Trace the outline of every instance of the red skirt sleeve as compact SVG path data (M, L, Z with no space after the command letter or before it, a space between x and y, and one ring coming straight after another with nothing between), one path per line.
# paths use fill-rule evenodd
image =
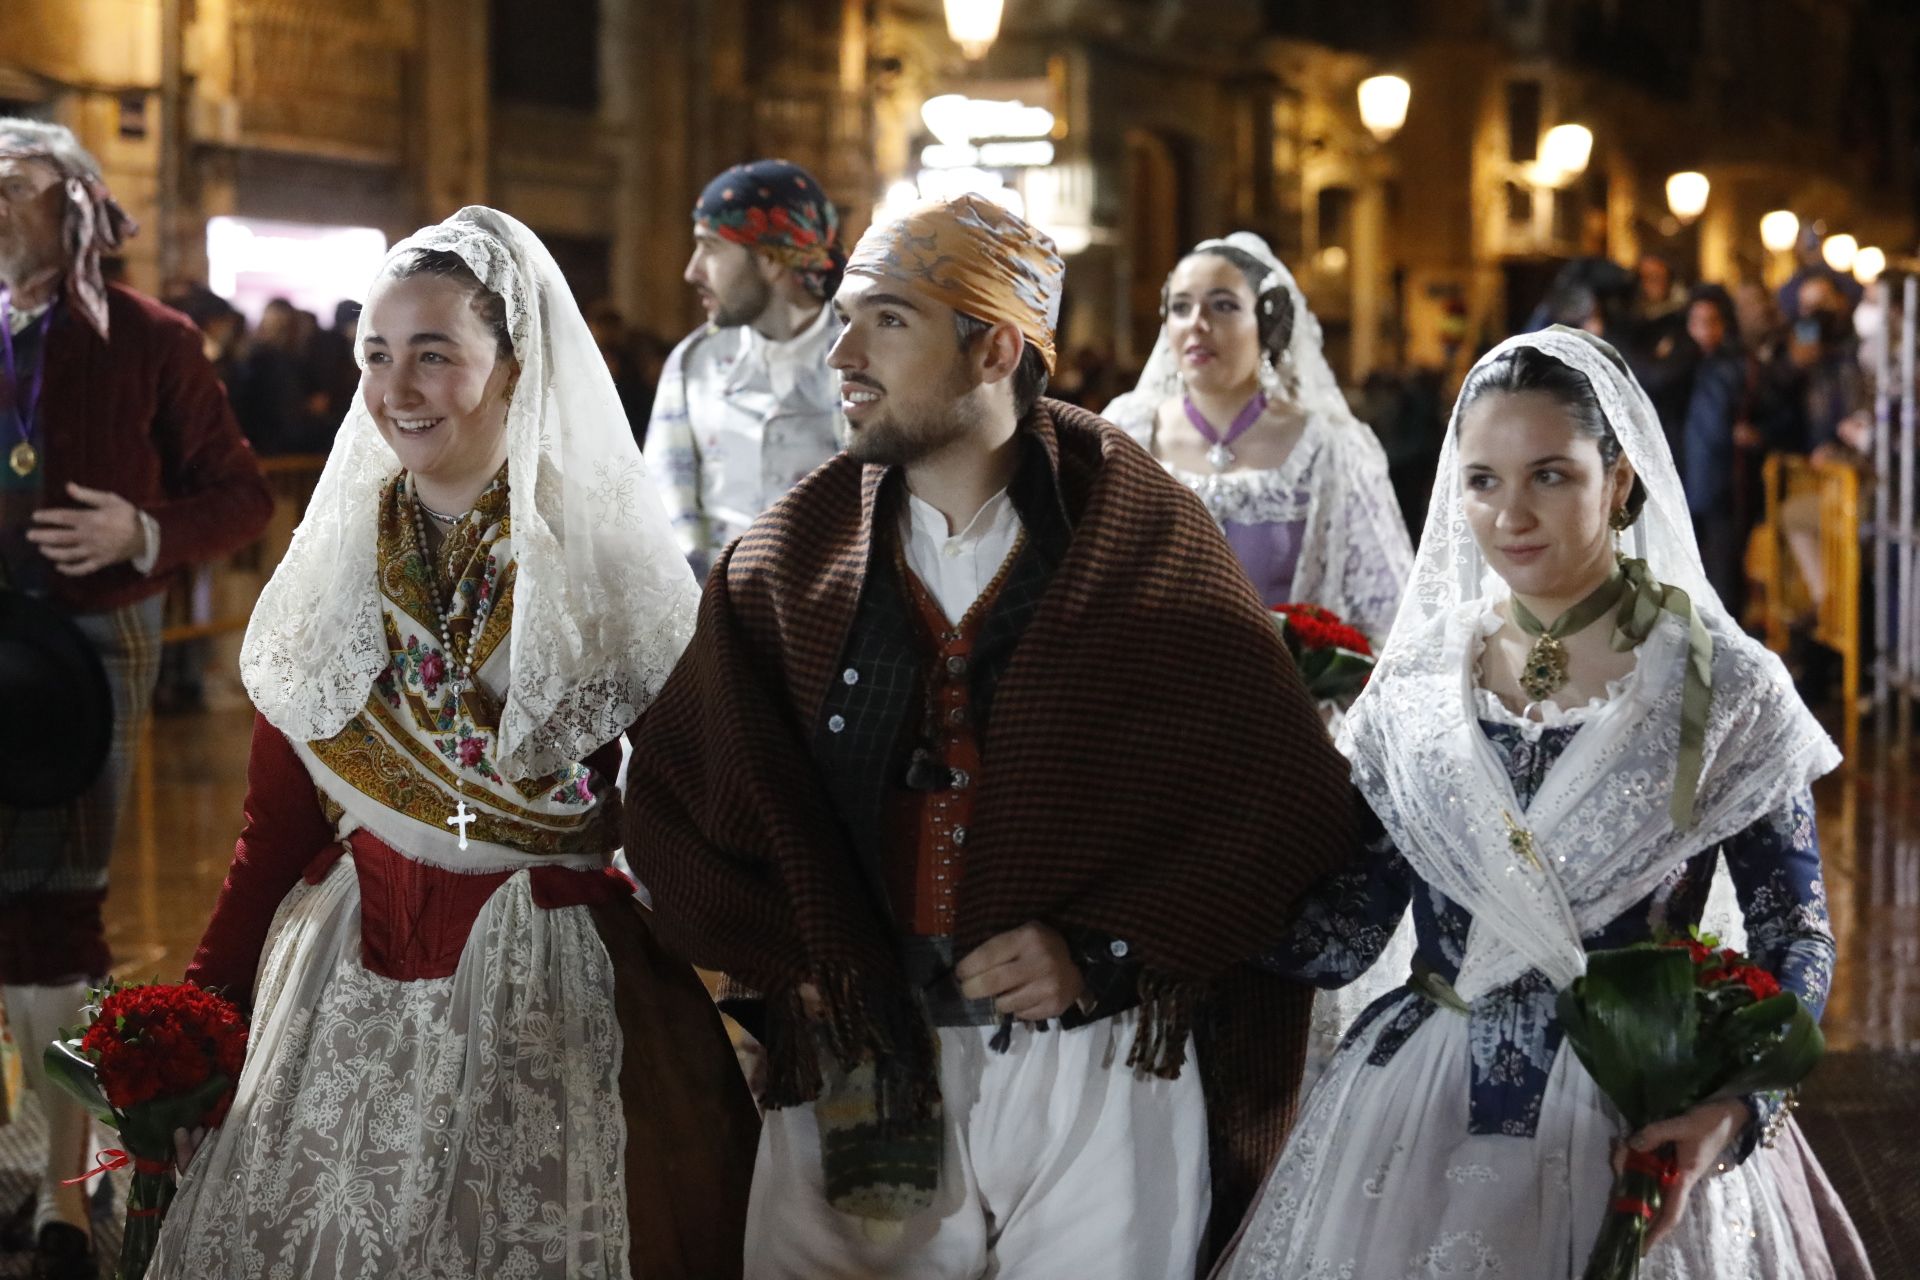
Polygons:
M276 910L314 858L334 840L334 828L323 813L313 781L285 736L256 713L248 766L248 786L241 832L229 870L211 918L186 975L187 980L221 992L244 1007L250 1007L257 964Z

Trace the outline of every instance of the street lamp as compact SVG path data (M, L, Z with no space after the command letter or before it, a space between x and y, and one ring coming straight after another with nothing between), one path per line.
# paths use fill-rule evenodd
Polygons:
M1847 273L1853 269L1859 249L1857 240L1852 235L1841 233L1829 237L1822 243L1822 256L1829 267L1836 272Z
M1708 201L1710 184L1706 175L1693 171L1684 171L1672 174L1666 181L1666 193L1670 211L1683 224L1690 223L1701 215Z
M1855 278L1861 285L1870 285L1884 273L1887 265L1886 255L1883 250L1876 246L1868 246L1860 249L1854 259L1852 270Z
M999 33L1005 0L945 0L944 9L949 34L968 59L977 60L985 55Z
M1363 125L1383 144L1405 124L1410 99L1410 85L1405 79L1394 75L1377 75L1361 81L1358 87L1358 106Z
M1545 135L1541 144L1538 164L1546 185L1561 186L1583 172L1587 168L1593 145L1593 135L1585 126L1567 123L1554 126Z
M1791 210L1780 209L1765 214L1760 223L1760 233L1763 244L1769 251L1777 253L1787 252L1795 246L1800 230L1799 218Z

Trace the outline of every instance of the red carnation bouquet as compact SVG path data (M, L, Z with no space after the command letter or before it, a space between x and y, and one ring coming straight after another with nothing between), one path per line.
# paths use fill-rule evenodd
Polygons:
M1274 606L1272 613L1310 695L1319 701L1332 702L1343 710L1349 708L1369 678L1376 662L1366 636L1331 612L1313 604L1291 603Z
M86 1026L75 1036L52 1043L44 1053L48 1076L77 1097L98 1120L116 1130L126 1150L111 1150L89 1176L131 1164L134 1169L118 1273L120 1280L135 1280L144 1275L158 1239L161 1223L174 1194L173 1132L220 1124L229 1108L246 1054L247 1024L237 1007L217 994L192 984L110 984L93 992Z
M1589 954L1587 973L1561 992L1556 1005L1566 1039L1601 1089L1621 1112L1630 1134L1655 1122L1676 1117L1706 1102L1795 1087L1810 1073L1825 1048L1823 1038L1809 1010L1769 973L1697 929L1689 936ZM1628 1153L1625 1169L1612 1184L1608 1211L1583 1280L1630 1280L1637 1276L1648 1227L1676 1176L1670 1149Z

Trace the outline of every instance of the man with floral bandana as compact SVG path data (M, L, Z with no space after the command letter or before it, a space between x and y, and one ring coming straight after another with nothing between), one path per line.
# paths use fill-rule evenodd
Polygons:
M709 320L675 347L662 372L647 433L646 459L659 480L677 533L696 573L703 577L716 554L796 482L838 451L845 432L835 382L824 357L840 328L827 302L837 287L845 260L835 209L810 173L784 160L761 160L729 168L707 185L694 209L694 250L683 276L700 296Z

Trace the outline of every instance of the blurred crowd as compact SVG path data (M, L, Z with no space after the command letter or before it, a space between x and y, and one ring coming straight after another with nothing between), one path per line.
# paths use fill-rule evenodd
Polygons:
M1766 458L1777 453L1864 467L1871 441L1873 390L1872 351L1864 340L1887 322L1884 287L1869 297L1855 280L1830 269L1820 258L1818 237L1803 240L1795 273L1775 292L1751 280L1730 287L1713 282L1687 283L1660 254L1646 253L1631 269L1601 258L1568 263L1528 323L1529 329L1556 322L1584 328L1608 339L1626 356L1654 403L1681 473L1709 577L1737 617L1747 602L1746 552L1752 531L1764 512L1761 479ZM1789 519L1803 522L1810 512L1787 512Z

